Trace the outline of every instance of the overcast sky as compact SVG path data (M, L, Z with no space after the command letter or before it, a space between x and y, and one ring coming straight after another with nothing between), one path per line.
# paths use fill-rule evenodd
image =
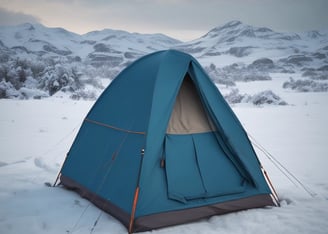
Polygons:
M184 41L198 38L213 28L232 20L239 20L244 23L256 26L265 26L277 31L285 31L296 32L321 29L328 29L328 0L0 0L0 25L13 25L28 22L37 22L49 27L61 27L80 34L95 30L100 30L106 28L119 29L131 32L150 33L163 33L167 35Z

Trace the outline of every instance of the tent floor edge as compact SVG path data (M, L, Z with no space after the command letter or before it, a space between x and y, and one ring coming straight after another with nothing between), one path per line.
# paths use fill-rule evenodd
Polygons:
M62 174L60 178L62 185L66 188L70 190L72 190L76 192L82 197L88 200L100 209L106 212L120 221L127 229L129 228L130 218L131 215L120 208L114 204L107 200L90 191L86 188L75 181L63 175Z
M275 206L275 204L271 197L271 194L262 194L236 200L213 204L206 206L166 212L153 214L136 218L134 222L134 232L143 232L155 229L182 224L193 222L201 219L208 218L215 215L220 215L242 210L257 208L261 208L267 206Z

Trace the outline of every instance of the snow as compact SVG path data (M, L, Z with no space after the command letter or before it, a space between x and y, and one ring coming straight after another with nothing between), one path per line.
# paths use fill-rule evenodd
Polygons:
M326 168L328 164L328 149L327 145L328 133L328 92L302 93L282 88L282 83L289 79L287 74L276 74L270 81L236 82L237 88L242 92L252 94L269 89L281 96L289 105L283 106L264 105L260 107L245 103L232 105L233 109L250 136L265 148L304 184L315 196L309 195L299 184L290 182L261 151L255 148L264 167L267 171L281 200L281 207L273 207L254 209L213 217L196 222L152 231L147 233L166 234L185 233L192 234L207 233L239 234L256 233L305 233L328 233L328 174ZM21 233L99 233L127 233L126 229L114 218L98 209L75 193L58 187L46 187L45 182L53 183L83 119L95 101L74 101L65 96L61 98L55 97L39 100L0 100L0 206L0 233L16 234ZM98 224L92 229L99 216Z

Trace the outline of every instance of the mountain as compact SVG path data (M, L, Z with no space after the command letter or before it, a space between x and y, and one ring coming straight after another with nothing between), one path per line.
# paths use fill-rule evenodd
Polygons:
M95 94L92 89L93 88L100 90L104 88L99 78L108 78L113 79L117 74L120 71L130 63L143 55L159 50L167 49L182 42L161 34L147 34L131 33L119 30L106 29L101 31L94 31L83 35L79 35L60 28L49 28L39 24L34 24L26 23L18 26L12 26L0 27L0 98L38 98L52 96L60 92L65 93L74 98L95 98L99 93Z
M118 66L117 61L125 62L138 56L158 50L164 49L181 42L161 34L147 34L131 33L119 30L113 30L107 29L100 31L94 31L83 35L79 35L68 31L62 28L49 28L39 24L33 24L27 23L18 26L0 27L0 43L14 53L21 54L27 54L31 56L41 56L45 58L66 56L80 60L86 60L95 65L100 65L99 62L115 60L114 64Z
M270 73L278 73L301 74L302 77L314 80L308 84L312 87L297 87L303 90L327 90L326 83L324 88L318 81L328 81L328 31L312 31L300 33L277 32L265 27L256 27L245 24L239 21L232 21L220 26L214 28L202 37L176 46L175 48L194 55L200 62L214 81L229 86L234 86L236 81L270 80L271 79ZM285 87L290 87L290 85L285 85ZM320 87L314 89L316 86Z
M231 64L231 58L239 62L251 63L254 58L270 57L270 59L279 59L284 58L289 55L298 54L309 54L321 51L328 45L328 34L326 33L315 31L307 32L299 34L293 33L284 33L276 32L268 28L262 27L256 27L245 24L239 21L232 21L222 26L216 27L200 38L180 45L177 48L186 52L191 53L198 58L206 60L206 58L221 57L221 66Z
M98 95L93 92L93 88L102 90L103 86L99 78L108 78L112 79L126 66L141 56L158 50L169 49L177 49L191 54L197 58L215 82L232 86L238 81L266 80L271 79L270 73L301 73L303 77L315 80L328 80L328 31L312 31L300 33L277 32L265 27L256 27L237 21L232 21L214 28L200 38L185 43L161 34L149 34L131 33L120 30L105 29L100 31L94 31L81 35L70 32L62 28L49 28L39 24L32 24L28 23L16 26L0 27L0 98L36 98L54 95L60 93L65 93L74 98L94 98Z

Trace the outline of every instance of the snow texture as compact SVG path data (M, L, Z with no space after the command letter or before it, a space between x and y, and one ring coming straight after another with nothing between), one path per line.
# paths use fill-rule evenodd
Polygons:
M147 233L169 234L178 233L194 234L199 233L252 233L256 232L271 233L314 233L325 234L328 230L327 218L328 214L328 177L326 169L328 151L326 145L328 129L326 123L328 116L328 92L317 93L309 92L303 93L289 92L280 85L289 77L279 80L275 76L274 80L245 83L237 83L237 88L243 92L256 93L263 88L270 87L291 105L280 106L262 105L262 109L246 103L233 104L233 109L250 136L264 147L299 179L314 196L309 195L299 184L294 184L280 172L262 152L255 148L262 163L271 178L281 200L281 207L271 207L244 211L213 217L188 224L165 228ZM0 187L0 233L90 233L96 219L101 215L93 233L126 233L126 229L114 218L98 209L75 193L59 187L49 187L44 185L45 182L53 183L83 119L94 102L90 101L74 101L68 98L50 98L42 100L0 100L0 109L3 110L0 116Z

